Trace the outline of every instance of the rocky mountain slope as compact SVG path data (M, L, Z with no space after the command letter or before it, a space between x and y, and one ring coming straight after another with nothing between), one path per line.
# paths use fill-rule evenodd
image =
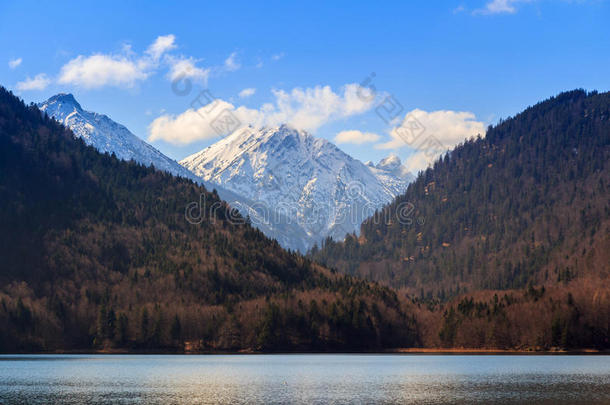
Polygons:
M194 180L199 180L193 174L175 161L166 156L155 148L132 133L124 126L114 121L104 114L84 110L72 94L60 93L37 105L40 110L72 130L75 135L83 139L85 143L94 147L99 151L103 153L115 154L120 160L133 160L147 166L153 165L157 169L166 171L172 174Z

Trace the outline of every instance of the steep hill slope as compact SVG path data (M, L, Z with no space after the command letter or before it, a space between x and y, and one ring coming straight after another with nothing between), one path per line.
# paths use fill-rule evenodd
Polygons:
M404 288L417 295L446 297L467 291L485 288L497 289L522 288L529 284L553 284L577 278L597 277L607 279L610 269L610 94L577 90L560 94L490 128L484 138L466 142L436 162L433 167L420 174L404 194L362 224L360 237L350 236L342 244L328 240L320 250L314 250L311 256L321 262L350 274L356 274ZM414 210L407 219L401 216L402 210Z

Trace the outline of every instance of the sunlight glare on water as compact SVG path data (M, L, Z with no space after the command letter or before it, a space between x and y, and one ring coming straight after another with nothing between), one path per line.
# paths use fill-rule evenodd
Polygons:
M488 403L492 401L503 404L531 403L550 404L610 404L610 356L507 356L378 355L71 355L0 355L0 404L58 403L63 404L100 403L138 404L263 403L368 403L374 402L427 404L446 403Z

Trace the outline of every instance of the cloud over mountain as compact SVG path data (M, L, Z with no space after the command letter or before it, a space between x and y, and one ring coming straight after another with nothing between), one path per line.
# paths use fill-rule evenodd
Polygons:
M380 136L374 133L367 132L363 132L358 130L345 130L347 131L342 131L336 135L334 139L337 144L357 144L357 145L365 143L375 142L380 140Z
M410 169L416 171L424 168L431 163L442 153L468 138L485 134L485 123L476 120L474 113L461 111L441 110L428 112L420 109L416 109L406 114L401 124L390 131L390 140L386 142L375 145L376 149L393 149L410 148L416 153L404 164Z
M41 73L32 78L28 77L23 81L18 82L16 85L17 90L24 91L39 90L43 90L49 85L51 81L45 73Z
M363 113L373 108L373 101L360 97L358 93L359 85L352 83L342 87L337 93L329 86L318 86L307 88L295 88L290 91L273 90L274 102L263 104L259 109L253 109L242 106L238 107L224 100L210 98L209 94L200 94L199 99L194 101L191 108L178 115L165 114L154 120L149 127L149 141L162 140L175 144L188 144L198 140L211 139L235 130L237 126L224 133L213 123L223 115L230 114L240 126L251 125L255 127L289 125L302 130L314 131L326 123Z

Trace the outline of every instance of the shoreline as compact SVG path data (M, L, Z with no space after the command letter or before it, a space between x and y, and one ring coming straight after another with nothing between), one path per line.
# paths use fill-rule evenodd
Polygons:
M456 348L399 348L395 349L372 351L289 351L267 352L250 350L228 351L182 351L160 350L135 350L115 349L93 350L64 350L29 352L2 352L0 356L25 355L325 355L442 355L471 355L475 356L500 355L610 355L610 350L584 349L573 349L569 350L557 349L546 350L524 349Z
M513 349L457 348L404 348L402 349L398 349L393 353L410 354L433 354L450 355L454 354L458 355L462 354L475 355L556 355L572 355L577 354L606 355L610 354L610 351L606 351L594 349L569 349L571 350L561 349L540 350L534 349Z

